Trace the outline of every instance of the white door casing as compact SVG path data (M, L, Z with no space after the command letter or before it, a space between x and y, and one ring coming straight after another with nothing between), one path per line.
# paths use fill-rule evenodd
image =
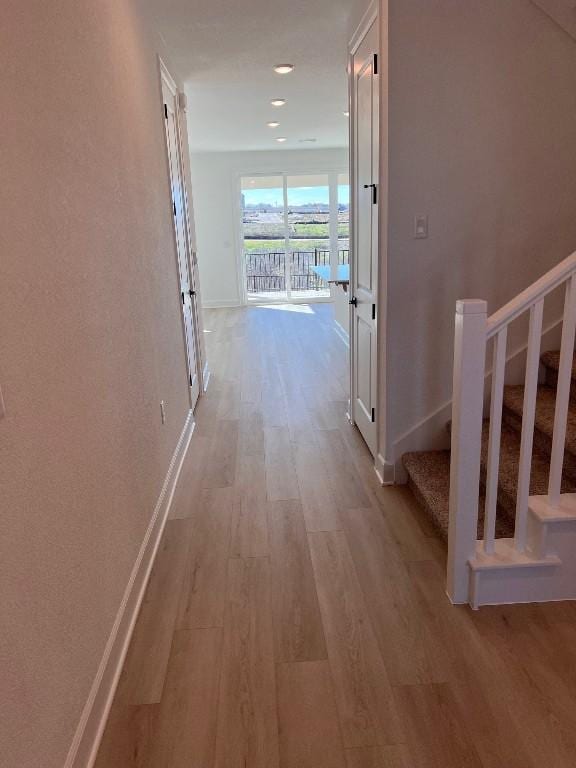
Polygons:
M351 401L352 419L362 434L373 456L377 455L377 368L378 362L377 328L379 243L378 239L379 147L378 19L374 19L351 58L351 112L352 126L351 135L353 243L351 273Z
M188 250L187 219L186 201L178 124L177 90L174 84L164 71L162 71L162 88L165 129L171 191L171 198L179 277L184 337L186 353L188 381L190 391L191 409L195 407L200 391L196 329L194 320L196 292L194 287Z

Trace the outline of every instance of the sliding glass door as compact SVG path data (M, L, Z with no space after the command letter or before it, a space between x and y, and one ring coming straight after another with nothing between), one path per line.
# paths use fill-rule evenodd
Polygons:
M321 300L330 298L328 280L336 276L337 265L343 263L343 250L347 251L347 229L341 222L343 211L348 209L347 177L334 173L257 176L243 177L241 181L244 271L248 301L264 301ZM343 241L346 248L339 247Z
M289 296L289 281L286 271L286 224L284 178L280 175L244 177L241 181L243 231L246 289L248 298L262 300L272 299L287 300Z
M331 296L327 281L331 273L330 240L329 224L330 220L330 191L328 174L290 176L286 178L288 238L288 260L290 271L290 289L293 297L306 299Z

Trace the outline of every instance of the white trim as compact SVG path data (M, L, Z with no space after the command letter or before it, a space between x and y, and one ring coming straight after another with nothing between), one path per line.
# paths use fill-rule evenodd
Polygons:
M206 361L202 374L202 378L203 390L205 393L208 389L209 383L210 382L211 372L209 368L208 361Z
M375 459L374 468L376 474L379 480L382 485L395 485L395 468L393 464L388 463L382 455L378 453Z
M86 702L63 768L92 768L95 761L133 631L172 502L175 490L194 429L193 412L189 411L181 434L170 462L162 488L134 565L95 677Z
M348 51L351 56L355 54L371 26L378 17L379 11L378 2L373 0L370 4L360 22L357 28L353 34L349 43Z

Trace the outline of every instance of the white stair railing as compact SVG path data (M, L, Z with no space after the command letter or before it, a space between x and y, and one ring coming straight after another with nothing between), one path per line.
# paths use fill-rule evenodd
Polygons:
M489 339L494 338L484 518L482 550L488 557L495 552L497 501L501 432L508 326L526 312L530 317L516 505L514 548L519 553L525 552L526 544L529 493L544 301L547 295L562 285L566 285L561 347L548 490L548 502L555 506L559 504L568 413L576 323L576 252L488 318L486 302L481 300L460 300L456 304L450 490L450 513L447 576L447 592L453 603L469 602L469 563L477 551L477 536L486 350Z

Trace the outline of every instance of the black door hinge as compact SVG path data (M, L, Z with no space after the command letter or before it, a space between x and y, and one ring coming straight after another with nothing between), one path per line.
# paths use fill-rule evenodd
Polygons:
M177 215L176 206L175 202L173 202L173 213L175 217Z
M373 57L373 74L377 75L378 73L378 54L374 52Z
M168 119L168 108L166 102L164 105L164 109L165 119Z
M185 294L183 291L181 294L182 299L182 303L185 304Z
M372 408L371 413L371 420L373 424L375 421L375 410L376 409Z
M372 319L375 320L376 318L376 304L373 303L372 306Z
M377 204L377 185L374 183L370 184L364 184L364 189L372 189L372 202L373 204Z
M189 375L189 382L191 388L193 384L192 376L191 372Z

